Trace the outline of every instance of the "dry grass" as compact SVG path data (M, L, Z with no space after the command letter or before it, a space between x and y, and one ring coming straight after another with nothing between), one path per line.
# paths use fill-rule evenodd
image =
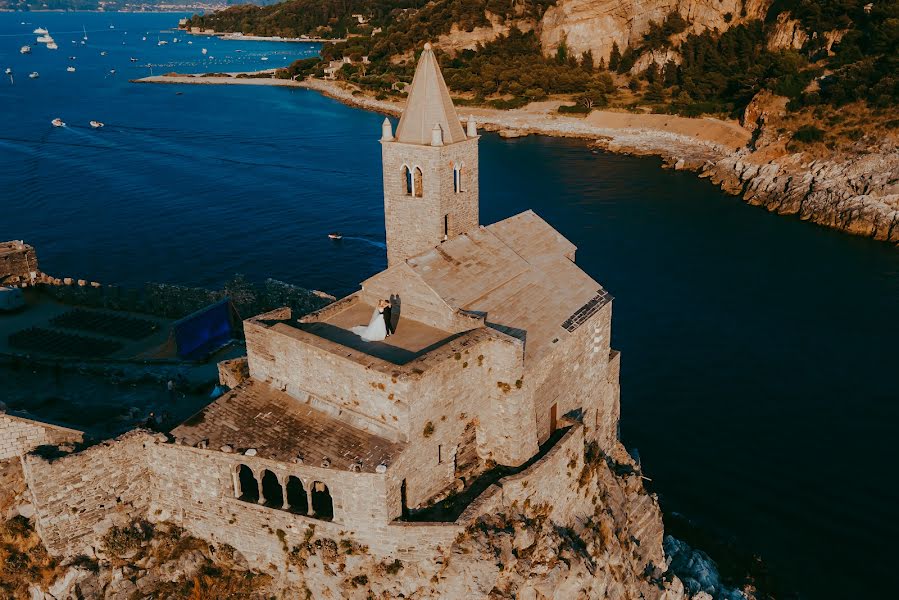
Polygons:
M0 525L0 597L16 599L29 597L28 591L29 585L36 584L45 590L62 572L58 562L48 554L28 519L18 516Z

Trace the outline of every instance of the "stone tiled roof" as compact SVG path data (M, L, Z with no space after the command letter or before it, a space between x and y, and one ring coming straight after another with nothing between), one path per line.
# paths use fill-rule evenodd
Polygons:
M373 472L382 461L391 464L405 446L351 426L309 406L264 383L249 379L220 398L173 430L171 434L192 447L205 440L209 449L218 450L227 444L236 452L242 452L249 448L255 449L259 457L291 463L301 455L304 464L319 467L328 460L330 468L348 470L357 461L361 461L361 472Z
M433 125L439 125L443 133L443 144L449 144L464 141L466 137L459 120L440 70L437 60L429 44L426 44L418 63L406 104L396 131L396 140L403 143L431 145Z
M572 260L576 247L532 211L527 211L496 224L478 229L452 239L429 251L406 261L417 275L452 307L486 314L488 324L499 330L524 340L527 357L537 357L550 348L554 340L570 335L584 319L611 299L597 282L579 268Z

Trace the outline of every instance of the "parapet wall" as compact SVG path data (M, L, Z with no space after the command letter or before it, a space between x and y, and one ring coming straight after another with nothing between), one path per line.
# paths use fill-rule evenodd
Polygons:
M26 455L22 461L26 479L36 510L36 526L47 548L52 554L69 556L82 553L97 542L98 538L112 525L129 522L148 513L151 483L147 466L147 448L156 439L145 431L134 431L80 452L69 454L52 460L32 454Z
M6 459L26 454L38 446L81 442L83 438L83 433L79 431L62 427L0 413L0 460Z

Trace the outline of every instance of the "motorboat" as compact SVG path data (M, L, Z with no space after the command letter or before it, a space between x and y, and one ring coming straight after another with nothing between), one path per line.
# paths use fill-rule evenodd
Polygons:
M5 70L5 74L7 75L11 75L12 73L12 69L10 68L6 68Z
M202 48L201 52L203 52L201 53L205 55L209 52L208 51L206 48Z
M32 72L29 74L29 78L34 79L38 78L39 77L39 73L35 71L36 72Z
M146 36L143 36L142 39L142 41L146 41L147 40Z
M188 41L187 43L188 45L192 45L192 41Z
M76 70L76 68L72 66L68 66L66 70L68 72L75 72Z
M115 26L111 24L110 26L109 24L109 29L115 29Z
M58 45L54 42L51 42L46 44L47 49L54 50L58 49Z
M69 60L76 60L76 56L69 56Z
M51 122L51 124L55 127L65 127L66 123L59 118L54 118Z
M104 123L95 120L91 120L89 123L92 128L97 129L104 127Z
M268 57L264 56L260 58L260 60L265 61L269 60L268 59Z
M31 52L31 47L27 45L20 47L20 54L30 54Z
M168 42L164 40L159 40L157 44L159 46L163 46L167 44Z
M132 57L130 58L130 62L135 63L133 62L138 62L138 58Z
M112 69L108 72L112 75L114 75L116 72L116 70L114 69Z
M40 27L34 30L33 33L37 35L43 35L48 33L48 30L44 28Z
M36 41L38 43L49 43L54 42L54 39L50 35L45 33L37 38Z
M341 233L337 232L333 232L328 234L328 238L334 240L339 240L343 237Z
M101 51L100 55L102 56L106 56L107 54L107 52L105 51Z

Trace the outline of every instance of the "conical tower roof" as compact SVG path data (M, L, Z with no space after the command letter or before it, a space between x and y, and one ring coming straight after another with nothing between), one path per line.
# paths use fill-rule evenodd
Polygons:
M397 142L427 145L431 145L433 126L439 125L443 133L443 145L464 141L466 137L452 102L431 45L427 42L420 57L409 93L406 105L396 131Z

